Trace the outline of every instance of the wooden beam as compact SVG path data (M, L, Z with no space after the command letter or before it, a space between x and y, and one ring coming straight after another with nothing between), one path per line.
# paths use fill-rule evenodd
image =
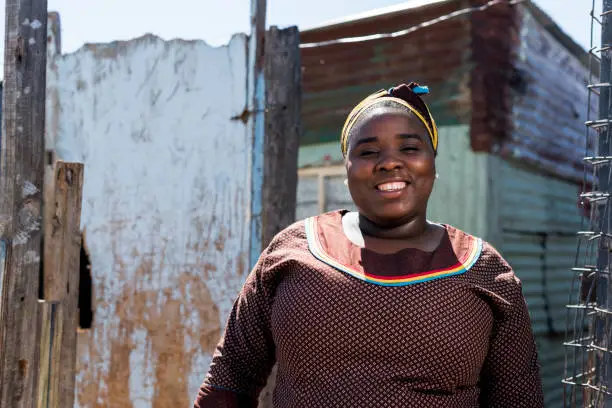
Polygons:
M41 330L39 382L39 390L36 408L50 408L71 407L75 405L61 405L60 401L61 397L60 387L61 369L62 363L60 359L61 350L64 318L63 317L63 308L61 302L50 302L40 301L39 323Z
M48 301L55 301L74 300L78 299L80 246L81 242L80 224L82 201L83 173L83 164L57 161L54 166L53 175L53 183L45 200L44 262L44 299Z
M344 165L329 165L331 166L312 167L299 169L298 172L299 177L316 177L320 175L327 177L342 176L346 176L346 169Z
M280 31L277 27L273 27L266 33L265 40L264 67L265 86L265 122L263 179L262 192L262 246L266 247L275 235L294 221L297 189L297 165L299 137L301 130L300 122L301 106L301 69L299 43L299 32L295 26ZM275 383L277 367L275 365L265 388L261 393L258 407L265 408L272 408L272 393Z
M43 288L45 301L61 302L60 320L53 335L49 338L41 337L41 350L49 350L50 344L57 344L59 348L54 354L48 356L49 362L45 360L41 361L41 378L39 396L48 396L41 400L50 403L43 408L61 408L74 406L78 316L78 293L80 273L80 257L81 241L80 224L82 201L83 175L83 164L58 161L54 165L52 183L46 190L45 203L45 223ZM44 371L43 364L50 364L50 370Z
M301 69L298 28L294 27L281 30L272 26L265 36L265 58L264 71L266 87L266 104L264 150L264 173L262 190L262 226L263 232L262 243L264 248L277 233L294 221L297 189L297 170L299 137L301 130Z
M42 196L44 172L44 130L46 74L47 2L43 0L6 0L6 34L5 41L2 132L0 143L0 267L2 291L0 302L0 407L33 408L36 404L38 357L38 298L41 251Z

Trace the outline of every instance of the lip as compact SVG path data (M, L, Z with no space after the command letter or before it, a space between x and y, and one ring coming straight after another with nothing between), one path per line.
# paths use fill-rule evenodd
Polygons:
M410 183L408 180L401 178L394 178L392 179L387 179L376 183L374 188L378 194L384 197L389 199L393 198L397 198L401 196L406 192L407 188ZM399 183L405 183L404 188L397 190L389 191L385 191L378 189L378 186L383 184L390 183Z

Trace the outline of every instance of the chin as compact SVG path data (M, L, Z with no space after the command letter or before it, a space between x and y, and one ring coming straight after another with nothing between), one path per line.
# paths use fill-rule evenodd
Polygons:
M370 213L372 218L371 221L372 221L383 226L395 226L401 224L405 222L411 218L415 211L413 209L399 208L394 208L391 206L386 206L382 207L379 207ZM367 214L366 217L371 218Z

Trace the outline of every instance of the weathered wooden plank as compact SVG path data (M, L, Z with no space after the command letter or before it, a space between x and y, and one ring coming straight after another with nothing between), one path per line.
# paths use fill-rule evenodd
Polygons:
M41 328L40 340L40 349L39 388L37 404L37 408L52 408L71 407L75 404L69 405L62 405L60 402L62 398L62 393L60 387L60 378L62 363L60 357L63 340L62 335L64 331L63 325L64 319L63 313L64 309L60 302L40 301L39 324Z
M301 128L300 122L301 104L301 66L299 44L299 33L296 26L281 30L272 26L266 35L265 50L266 116L265 120L266 128L264 146L264 173L262 194L263 208L262 215L263 237L263 246L266 246L277 233L294 221L296 202L298 145Z
M83 164L58 161L54 167L53 185L48 190L49 195L45 199L44 262L44 299L50 301L60 301L77 298L79 281L80 227L81 207L83 180Z
M301 78L301 68L299 44L299 32L295 26L280 31L277 27L273 27L266 33L265 42L264 70L266 89L266 104L264 150L264 172L262 190L262 246L266 246L277 233L294 221L295 215L297 184L297 167L298 145L300 130ZM259 406L263 408L272 407L272 392L275 382L276 366L269 378L267 386L261 393Z
M44 259L43 292L46 301L62 302L63 312L61 316L62 322L57 327L63 331L56 336L61 348L52 356L52 373L58 378L51 378L45 383L40 384L41 390L50 389L57 393L57 398L53 397L48 402L59 405L49 405L49 407L70 407L74 406L75 389L76 351L77 347L79 267L81 240L80 225L82 201L83 175L83 164L58 161L54 165L52 185L45 189ZM41 338L42 347L48 344L49 339Z
M0 238L8 254L2 275L2 286L0 324L0 406L14 408L35 406L38 360L37 322L39 277L41 253L42 189L44 170L44 142L47 2L43 0L6 0L6 30L4 64L3 111L0 162Z

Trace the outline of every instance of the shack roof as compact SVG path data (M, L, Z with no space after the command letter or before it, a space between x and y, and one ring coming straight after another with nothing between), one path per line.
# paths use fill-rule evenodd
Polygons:
M367 94L402 82L415 81L428 85L433 92L427 99L439 125L469 125L472 150L476 151L497 152L526 160L535 165L544 164L545 170L567 178L581 179L582 170L579 152L584 151L584 134L574 129L560 129L561 135L550 132L538 135L518 133L513 113L517 103L551 74L545 70L530 72L531 64L520 59L533 58L535 42L546 41L560 55L571 60L573 76L566 78L582 88L578 92L586 93L588 54L531 0L517 4L480 0L412 0L402 4L342 18L301 31L303 78L303 97L302 114L304 130L303 145L337 140L343 122L350 109ZM568 162L562 170L548 157L544 158L542 148L535 149L532 137L542 137L552 140L567 139L554 154L555 160ZM574 103L568 109L568 116L583 120L583 108ZM553 101L543 101L541 108L560 109ZM391 37L384 35L408 30L409 34ZM346 38L367 37L355 42L345 42ZM545 145L550 140L539 140ZM534 20L538 29L533 29Z

